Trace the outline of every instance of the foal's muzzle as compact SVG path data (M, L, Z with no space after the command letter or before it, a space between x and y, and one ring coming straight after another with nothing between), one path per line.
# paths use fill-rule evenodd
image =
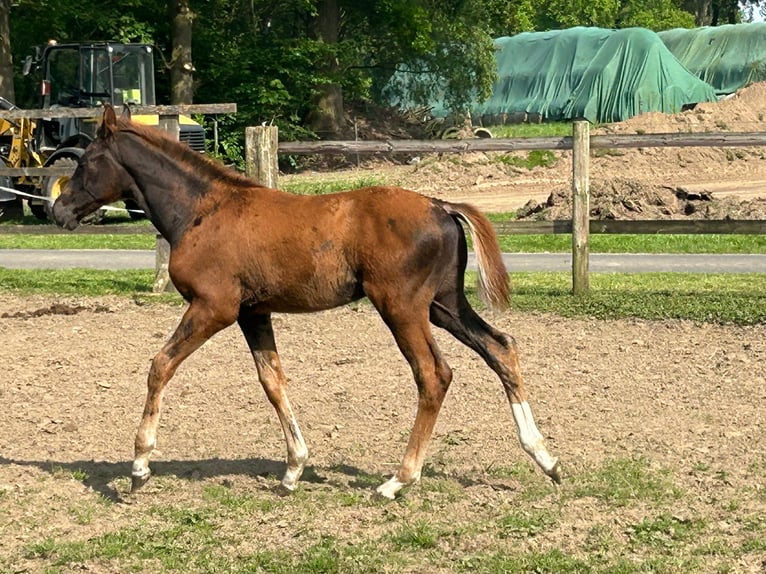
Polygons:
M64 205L62 200L63 196L59 196L54 203L51 211L54 222L58 225L68 230L73 230L78 226L79 222L77 218L69 207Z

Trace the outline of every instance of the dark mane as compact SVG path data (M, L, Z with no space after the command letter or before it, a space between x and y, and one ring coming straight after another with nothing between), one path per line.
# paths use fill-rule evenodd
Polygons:
M152 146L157 148L175 160L187 164L195 171L206 178L224 180L232 184L252 186L258 185L256 182L193 150L183 143L171 138L165 131L129 120L125 118L117 118L118 131L131 133L145 140Z

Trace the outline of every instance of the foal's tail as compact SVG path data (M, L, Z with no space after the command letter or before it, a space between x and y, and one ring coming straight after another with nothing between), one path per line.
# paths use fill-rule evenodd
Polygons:
M463 221L467 226L472 239L478 267L478 288L479 294L483 301L491 307L498 310L507 309L510 305L510 286L508 274L503 261L498 241L493 227L489 220L476 208L470 205L462 203L450 203L441 201L441 205L450 215Z

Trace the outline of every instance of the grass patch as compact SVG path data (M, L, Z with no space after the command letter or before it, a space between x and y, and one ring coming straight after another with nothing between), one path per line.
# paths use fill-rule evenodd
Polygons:
M528 510L517 510L501 518L498 525L500 530L500 536L506 538L512 538L527 539L542 533L556 525L559 520L553 511L545 509L539 509L531 508Z
M132 250L154 250L156 246L156 235L152 233L138 233L134 234L52 234L39 235L17 234L0 235L0 249L109 249Z
M539 137L572 136L573 130L572 122L546 122L544 123L524 123L489 126L488 128L495 138Z
M628 530L629 537L632 544L647 546L657 551L668 550L702 535L706 527L705 521L697 519L683 519L665 513L653 518L647 518L632 526Z
M354 189L373 186L386 185L387 183L382 177L374 176L368 176L352 179L325 180L324 181L313 179L311 181L289 180L279 185L280 189L293 193L303 195L319 195L347 191Z
M591 293L583 298L571 295L571 274L563 272L558 273L512 273L512 307L521 311L549 312L568 317L588 317L602 319L612 319L632 317L655 320L684 319L706 322L748 325L766 322L766 274L719 274L711 275L668 273L624 274L590 274ZM20 294L44 294L89 296L122 295L149 301L181 303L179 295L152 295L154 273L150 270L130 270L116 271L79 269L55 270L16 270L0 268L0 292L12 292ZM470 272L467 277L467 289L470 299L479 306L475 291L476 275ZM363 482L368 477L359 477Z
M706 253L715 254L766 254L766 235L669 235L595 234L590 237L590 253L653 253L686 254ZM137 233L133 234L111 234L97 235L75 234L44 234L38 235L16 234L0 235L0 249L130 249L155 250L156 240L154 233ZM504 235L498 237L502 251L516 253L569 253L572 249L571 234L552 235ZM514 213L506 212L493 215L490 219L496 222L508 221L514 218Z
M504 553L489 553L479 554L460 560L457 565L456 572L487 573L517 573L556 574L582 574L593 572L592 568L584 561L555 549L545 552L533 552L521 555L511 555Z
M407 550L430 549L436 547L440 534L438 530L432 525L425 521L421 520L411 524L406 524L398 528L394 533L391 538L394 547L400 550Z
M683 319L715 323L756 324L766 322L766 274L713 274L707 275L671 273L621 274L590 274L590 293L582 298L571 295L571 274L563 273L512 273L512 307L521 311L544 311L567 317L588 317L602 319L614 319L632 317L654 320Z
M558 159L554 152L547 150L531 150L526 155L506 154L499 156L494 160L505 165L530 170L539 167L549 168L555 165Z
M114 295L151 295L154 278L154 272L150 270L123 270L119 271L78 269L55 270L45 269L38 270L8 269L0 267L0 291L8 291L23 294L48 294L93 296Z
M611 506L622 507L640 501L654 505L661 505L680 498L683 493L672 483L670 472L651 468L647 460L641 458L615 459L605 461L600 468L573 476L573 494L577 497L592 497L602 500Z
M592 234L589 240L589 249L591 253L639 253L662 254L766 254L766 235L698 235L676 234L661 235L607 234ZM498 237L502 251L521 253L568 253L572 251L572 234L557 234L555 235L504 235ZM505 216L504 222L511 219Z

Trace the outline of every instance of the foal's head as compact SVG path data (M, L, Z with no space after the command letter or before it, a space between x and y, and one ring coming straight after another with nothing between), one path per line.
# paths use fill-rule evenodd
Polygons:
M89 145L79 160L75 172L65 185L61 194L55 202L52 211L54 220L57 224L70 230L75 228L83 218L105 205L123 199L132 198L136 183L120 162L114 135L118 128L115 112L111 106L106 106L101 123L98 129L96 140Z

